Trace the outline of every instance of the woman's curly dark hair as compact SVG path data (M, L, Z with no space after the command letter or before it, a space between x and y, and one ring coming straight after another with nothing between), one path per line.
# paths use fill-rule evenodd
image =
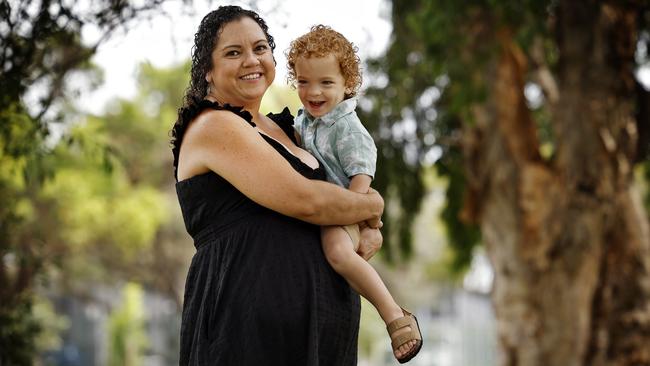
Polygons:
M219 8L209 13L203 18L195 35L192 51L191 78L187 89L186 89L182 107L178 109L177 119L170 133L173 157L174 175L177 179L177 171L180 147L185 131L189 122L184 116L198 105L207 96L208 83L205 79L206 74L212 69L212 53L218 41L222 30L226 24L247 17L253 19L263 30L272 52L275 48L274 38L269 34L267 24L256 12L244 9L238 6L220 6Z

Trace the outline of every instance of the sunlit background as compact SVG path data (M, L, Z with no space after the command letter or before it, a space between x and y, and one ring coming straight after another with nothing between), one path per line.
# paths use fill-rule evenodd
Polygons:
M111 33L100 45L87 69L66 76L66 99L47 112L46 117L63 122L51 123L46 145L54 149L45 158L49 176L35 200L16 198L15 214L30 225L16 233L48 262L45 270L33 281L37 294L33 303L33 321L41 328L34 346L38 365L178 365L180 316L185 275L194 251L191 238L186 234L173 184L168 134L187 83L189 57L195 31L203 15L222 2L194 1L190 8L184 1L165 1L159 10ZM425 340L422 352L409 365L466 366L490 366L498 363L496 324L490 297L494 275L482 245L471 250L468 263L458 268L443 218L449 181L432 167L443 152L435 146L413 160L421 163L424 188L419 209L407 223L413 247L401 251L400 236L393 232L390 247L371 261L401 305L417 314ZM362 61L382 58L393 35L390 2L379 0L280 1L262 0L255 2L232 2L258 11L267 22L276 42L277 78L263 101L264 111L278 111L288 105L294 114L299 108L298 96L287 84L284 52L292 39L308 31L311 25L323 23L342 33L358 47ZM364 300L359 341L359 365L395 365L385 327L374 308ZM407 139L416 132L415 117L403 114L403 120L389 128L395 139ZM449 80L442 77L418 99L422 105L435 105ZM524 92L531 109L538 109L546 103L540 85L528 82ZM365 66L363 93L370 85L380 89L388 82L384 75L370 73ZM107 36L97 27L86 25L82 32L82 41L90 45ZM28 108L38 105L43 89L36 82L24 96ZM647 63L636 68L637 79L650 88L650 70ZM18 268L22 258L10 253L2 257L2 265L9 269ZM401 208L387 200L387 215L401 216ZM1 167L7 175L24 168L19 162ZM646 60L648 51L641 42L637 53ZM436 140L431 133L423 138L432 147ZM430 109L426 118L437 119L436 109ZM92 1L80 1L81 6L92 6ZM23 190L25 184L16 179L16 186ZM359 108L373 107L362 100ZM11 331L30 333L28 328Z

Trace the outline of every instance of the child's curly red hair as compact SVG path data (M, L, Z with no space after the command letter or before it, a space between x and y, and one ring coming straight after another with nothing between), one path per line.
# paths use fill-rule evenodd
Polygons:
M357 54L358 48L346 39L343 35L338 32L334 31L331 27L320 24L311 27L309 32L292 41L289 49L286 53L288 70L287 80L291 85L296 86L296 81L295 65L298 58L324 57L330 54L334 54L338 61L340 69L345 81L345 87L351 92L345 94L345 99L355 96L361 85L362 79L360 67L360 60Z

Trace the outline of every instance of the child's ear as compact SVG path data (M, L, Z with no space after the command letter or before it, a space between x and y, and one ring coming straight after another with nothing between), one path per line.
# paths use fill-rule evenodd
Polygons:
M346 87L344 91L346 95L351 95L352 93L352 88L350 87Z

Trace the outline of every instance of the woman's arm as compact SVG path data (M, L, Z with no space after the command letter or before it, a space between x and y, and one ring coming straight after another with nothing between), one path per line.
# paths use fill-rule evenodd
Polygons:
M181 146L179 166L179 178L185 178L212 170L218 174L256 203L280 213L319 225L344 225L367 220L378 222L383 210L384 203L380 195L373 190L366 194L356 193L326 182L307 179L294 170L288 162L262 138L258 132L233 113L225 111L210 111L200 115L187 129Z

